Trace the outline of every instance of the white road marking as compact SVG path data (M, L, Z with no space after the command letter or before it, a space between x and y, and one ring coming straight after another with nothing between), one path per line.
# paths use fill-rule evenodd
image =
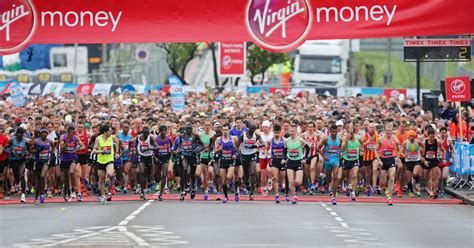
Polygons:
M340 223L342 227L347 228L349 227L346 223L342 222L343 223Z
M151 205L152 202L154 202L154 200L149 200L133 212L117 225L120 226L125 226L138 215L146 208Z
M131 239L135 241L139 246L150 246L147 242L138 236L134 234L131 232L129 232L125 226L119 226L118 229L127 236Z
M343 222L343 219L340 217L335 217L335 219L339 222Z
M335 212L331 211L332 212L328 212L333 216L337 216L339 215Z
M340 217L338 215L334 210L328 207L327 206L326 204L322 203L319 204L326 209L330 215L334 217L337 222L344 228L349 228L349 225L343 221L344 220Z
M324 208L328 211L333 211L331 208L327 207Z

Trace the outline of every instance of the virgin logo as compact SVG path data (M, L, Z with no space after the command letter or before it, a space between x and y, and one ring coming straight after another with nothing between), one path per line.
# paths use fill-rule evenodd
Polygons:
M457 79L452 82L451 87L452 91L457 94L461 94L464 93L466 86L465 88L465 83L461 80Z
M293 50L303 43L307 34L311 30L312 13L311 15L309 0L250 0L246 12L246 21L247 27L253 39L259 46L271 51L280 52L284 52Z
M36 26L36 13L33 5L27 0L0 0L0 54L9 54L17 52L24 48L33 34Z

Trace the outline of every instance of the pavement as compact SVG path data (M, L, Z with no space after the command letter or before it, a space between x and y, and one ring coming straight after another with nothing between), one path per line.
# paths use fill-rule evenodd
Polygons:
M355 247L474 247L474 207L464 204L458 199L437 199L430 203L418 201L429 199L414 199L409 203L396 199L394 206L388 206L384 203L378 203L379 197L372 197L373 202L361 196L357 202L348 202L346 197L339 197L338 205L332 207L327 196L299 197L300 202L295 205L284 202L277 204L271 201L272 197L259 196L253 202L247 201L245 195L242 202L229 201L226 205L219 201L202 201L202 196L197 196L196 200L177 201L177 194L166 195L165 201L159 202L154 195L148 201L137 201L134 195L114 197L113 201L102 205L95 202L79 202L63 203L59 198L48 199L48 203L37 206L28 204L0 204L0 247L59 247L70 246L83 247L87 246L100 247L134 247L138 246L161 247ZM95 201L93 196L86 200Z
M467 204L474 206L474 191L464 190L463 191L457 190L450 188L445 188L445 192L451 196L453 197L461 200Z

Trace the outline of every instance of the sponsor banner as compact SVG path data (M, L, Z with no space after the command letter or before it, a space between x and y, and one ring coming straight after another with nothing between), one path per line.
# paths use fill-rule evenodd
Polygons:
M119 93L117 94L122 94L122 85L112 85L110 89L110 94Z
M64 85L63 83L47 83L43 91L42 95L44 96L52 93L56 96L59 96L61 94L62 90L62 89Z
M124 85L122 88L122 93L136 93L136 89L134 85L130 85L131 84L127 85Z
M404 42L404 46L407 47L444 47L442 46L449 47L455 47L460 46L462 47L467 46L471 46L471 39L405 39Z
M28 95L30 89L33 84L34 83L22 83L20 84L21 86L22 91L25 96Z
M172 74L169 78L171 98L172 104L172 108L174 112L177 112L185 109L185 93L183 85L181 81L177 76L173 75Z
M19 83L15 81L10 83L10 92L12 99L12 103L17 107L23 107L25 104L26 100L25 96L22 91L20 83Z
M320 95L331 96L335 96L337 97L338 92L337 88L316 88L315 90L315 94Z
M302 92L308 92L309 94L313 94L315 93L315 89L313 88L292 88L291 91L291 95L295 97L300 97Z
M79 84L77 90L77 94L82 95L88 95L92 94L93 90L95 85L93 84Z
M400 99L401 97L406 98L407 94L407 90L405 89L384 89L384 94L388 100L392 97L396 99ZM404 96L401 96L402 95Z
M407 98L411 99L415 99L417 98L416 89L407 89ZM432 92L430 90L422 89L420 91L420 96L421 96L425 93L427 93Z
M246 42L231 43L227 43L221 42L219 45L219 76L224 77L241 77L245 76L246 70Z
M5 94L9 91L10 83L8 82L2 81L4 82L0 82L0 95L4 95Z
M201 93L206 92L206 88L203 86L193 86L185 85L184 87L183 85L184 92L190 92Z
M33 96L41 96L44 88L45 88L46 84L40 83L35 83L31 85L30 86L28 90L28 95Z
M139 94L143 94L148 93L144 90L146 90L146 86L148 85L136 85L134 86L136 90L136 92L134 93Z
M282 93L283 95L287 95L290 91L291 93L291 88L274 88L272 87L269 89L270 93L274 94L278 93Z
M342 0L335 1L325 0L183 0L179 1L161 0L138 0L132 1L114 0L1 0L0 5L2 19L0 25L0 54L15 53L31 43L39 44L76 43L146 43L214 41L229 42L239 42L252 41L269 50L276 51L291 51L306 40L424 36L469 34L474 32L474 17L472 13L472 0L426 0L422 1L402 0L388 0L366 1ZM440 19L440 13L453 13L450 15L444 15ZM203 30L212 30L212 32L203 32Z
M266 86L254 86L250 87L247 87L247 91L245 91L249 94L256 94L261 92L262 91L266 91L264 92L268 93L270 92L270 88Z
M78 86L80 85L69 83L65 83L62 88L61 91L60 95L62 95L64 93L69 93L76 94L78 89Z
M337 95L341 97L355 97L358 95L356 94L361 94L361 88L348 88L340 87L342 88L338 88L338 92Z
M361 90L361 94L366 95L383 95L384 93L384 89L378 88L362 88Z
M94 88L92 92L92 95L99 95L99 94L103 96L108 96L110 94L111 90L112 84L95 84Z
M446 97L446 101L449 102L467 102L471 101L471 91L470 78L466 76L464 77L456 77L446 78L445 82Z

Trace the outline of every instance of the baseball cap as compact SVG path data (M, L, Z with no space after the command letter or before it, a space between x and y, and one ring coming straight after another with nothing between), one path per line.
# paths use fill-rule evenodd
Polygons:
M15 120L15 124L18 124L22 123L22 119L19 117L18 116Z
M336 126L343 126L344 124L343 120L339 120L336 122Z
M264 122L263 120L262 127L270 127L271 125L271 124L268 120L265 120Z

